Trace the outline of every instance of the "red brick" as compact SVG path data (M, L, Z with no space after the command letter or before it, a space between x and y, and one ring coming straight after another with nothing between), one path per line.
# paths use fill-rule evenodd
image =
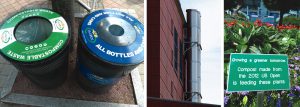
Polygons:
M183 99L184 88L184 84L178 79L180 79L178 75L179 71L175 71L173 67L173 55L174 45L173 28L175 27L178 34L178 42L182 40L184 35L183 34L183 26L185 22L181 12L179 11L181 7L176 4L177 0L162 0L158 1L148 1L148 5L147 9L148 13L148 43L147 47L148 57L148 75L153 73L154 78L158 80L152 82L150 87L148 83L148 90L151 95L149 96L155 96L166 99L181 100ZM159 90L152 91L154 88L158 88ZM172 87L170 86L173 81L174 86ZM154 70L158 70L149 72L149 69ZM172 98L171 91L173 89L173 96ZM159 12L159 14L155 14L154 12ZM158 20L158 23L157 23L153 20ZM153 55L157 55L156 57ZM149 77L148 80L149 82Z

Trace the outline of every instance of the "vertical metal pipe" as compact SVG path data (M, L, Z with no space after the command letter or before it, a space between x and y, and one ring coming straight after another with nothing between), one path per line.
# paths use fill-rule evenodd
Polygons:
M191 69L190 74L190 79L192 98L192 102L200 102L201 100L200 95L201 83L200 85L201 79L200 81L201 77L201 58L200 41L201 41L200 34L200 12L194 9L188 9L187 11L186 9L187 15L187 25L188 35L191 36L190 43L191 52L190 69Z

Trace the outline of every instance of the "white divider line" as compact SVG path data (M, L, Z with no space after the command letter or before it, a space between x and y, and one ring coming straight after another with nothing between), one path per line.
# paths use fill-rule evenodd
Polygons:
M139 72L139 70L140 69L136 68L131 72L131 77L133 85L135 98L136 100L137 105L142 106L144 106L144 98L145 100L144 93L144 89L142 84L141 79Z

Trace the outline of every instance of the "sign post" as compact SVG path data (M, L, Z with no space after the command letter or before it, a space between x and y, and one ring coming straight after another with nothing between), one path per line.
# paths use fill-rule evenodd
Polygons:
M264 93L263 91L259 91L258 93L257 91L257 107L263 107L263 101L264 95L263 97Z
M288 66L288 59L287 55L277 54L231 54L230 60L228 81L228 91L258 91L279 90L289 90L290 88L290 84Z

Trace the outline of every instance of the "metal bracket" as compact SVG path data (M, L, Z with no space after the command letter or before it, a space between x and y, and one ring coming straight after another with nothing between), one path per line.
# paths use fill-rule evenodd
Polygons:
M196 95L200 97L202 100L202 96L200 92L184 92L184 95L187 96L187 94L191 94L193 95L185 100L186 101L187 101L191 99L192 99L192 97Z
M81 18L83 18L85 15L90 13L96 10L97 10L97 4L99 0L89 0L92 1L87 4L81 0L76 0L76 1L80 6L81 7L88 12L80 12L76 13L75 11L74 16L74 17Z
M202 47L200 43L196 42L184 42L184 44L192 44L191 48L190 46L187 50L185 50L183 54L186 55L184 54L194 46L197 45L197 47L199 47L201 51L202 49Z
M85 9L89 12L90 12L94 9L92 8L80 0L77 0L78 4L79 4ZM95 0L94 1L94 5L93 8L95 5Z

